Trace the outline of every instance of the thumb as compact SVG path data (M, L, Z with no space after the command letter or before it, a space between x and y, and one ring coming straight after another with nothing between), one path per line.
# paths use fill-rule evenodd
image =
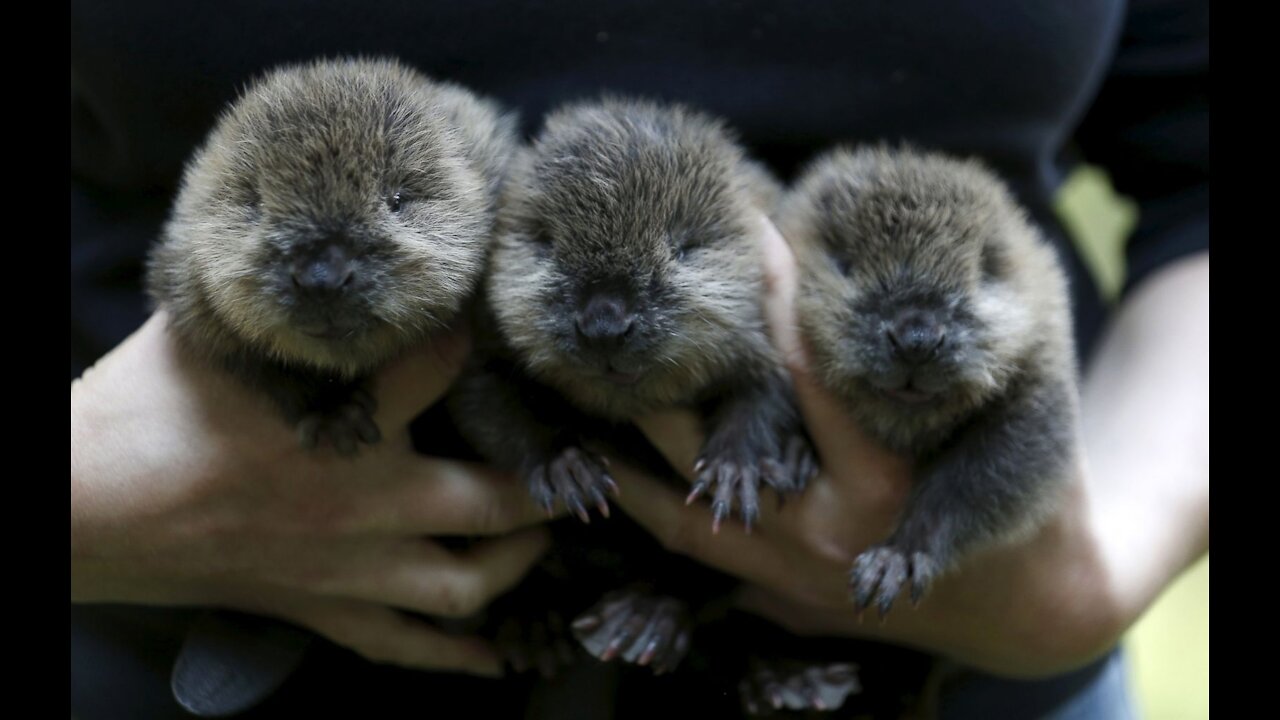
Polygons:
M454 330L447 334L433 337L423 346L414 349L395 360L378 375L375 381L375 394L378 406L376 421L383 429L403 426L444 395L462 370L470 349L470 337L464 330Z
M761 216L761 228L760 237L765 295L764 302L766 317L774 343L781 352L788 367L799 370L807 367L803 343L796 320L794 305L798 274L795 256L786 241L767 217Z
M766 315L775 343L782 354L791 375L801 413L829 477L905 477L908 473L906 462L873 443L858 426L840 400L825 390L814 373L812 362L797 319L795 300L799 282L799 272L794 253L770 220L763 218L760 238L764 265Z

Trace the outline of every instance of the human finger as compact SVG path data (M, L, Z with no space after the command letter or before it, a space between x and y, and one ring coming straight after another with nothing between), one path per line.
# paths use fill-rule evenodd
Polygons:
M790 577L789 567L780 550L769 542L760 532L749 535L737 528L713 534L711 510L702 504L686 505L683 495L660 482L620 462L615 462L613 468L626 489L616 501L628 515L647 530L667 549L742 578L767 585L786 582Z
M794 302L798 283L798 270L793 252L771 221L762 216L760 238L764 265L766 317L774 340L787 364L806 426L829 476L835 478L856 478L860 481L891 482L893 478L905 477L909 467L906 462L870 441L858 426L840 400L824 389L816 377L797 319Z
M392 664L421 670L458 671L490 677L500 677L503 673L501 659L487 643L475 637L450 635L424 622L385 606L361 601L326 599L315 599L299 604L288 611L289 619L312 630L333 642L354 651L372 662Z
M374 395L377 405L375 420L382 430L403 426L442 397L460 373L470 348L469 335L463 330L455 330L447 334L434 337L426 344L399 357L377 375L374 382Z
M531 499L525 483L508 473L500 472L482 464L439 458L426 458L411 454L396 476L360 501L364 506L361 522L366 529L436 535L498 535L548 521L548 514ZM562 507L552 517L564 513Z
M370 544L367 552L352 553L345 563L346 568L336 568L328 574L321 585L312 588L326 595L348 597L432 615L455 618L468 617L482 610L494 598L517 584L548 548L549 538L545 528L534 528L502 538L484 541L464 553L452 553L430 540L413 539L388 547L384 544Z
M694 480L693 466L704 442L704 436L699 418L691 412L684 410L666 410L648 414L635 420L635 424L667 461L689 481Z

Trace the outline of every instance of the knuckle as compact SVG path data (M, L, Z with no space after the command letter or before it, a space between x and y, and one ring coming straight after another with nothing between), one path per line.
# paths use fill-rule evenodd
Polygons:
M461 577L451 577L434 588L432 603L435 613L449 618L460 618L470 616L482 609L484 603L484 599L477 584L469 579Z
M843 566L847 566L853 562L855 554L850 552L842 543L822 532L806 531L801 534L800 540L805 553L818 559L824 563Z
M499 534L507 530L507 519L508 515L505 504L497 500L493 500L482 503L475 509L473 519L475 533L482 535L490 535Z

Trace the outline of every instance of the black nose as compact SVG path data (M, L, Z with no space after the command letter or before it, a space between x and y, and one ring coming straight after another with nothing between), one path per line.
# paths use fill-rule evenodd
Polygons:
M578 314L576 322L578 332L582 340L588 344L602 347L616 345L629 335L634 326L634 316L630 314L625 301L616 295L600 293L591 296Z
M898 314L886 332L895 353L901 360L910 363L921 363L935 356L942 348L946 338L945 329L934 314L917 310L907 310Z
M307 292L318 293L332 293L350 285L355 280L355 262L348 252L337 245L328 245L321 250L295 262L292 273L292 279L296 287Z

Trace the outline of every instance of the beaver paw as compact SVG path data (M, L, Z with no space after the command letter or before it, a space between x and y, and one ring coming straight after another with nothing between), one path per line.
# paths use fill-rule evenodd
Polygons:
M597 456L575 446L567 446L548 462L535 466L526 476L532 497L549 515L553 513L556 497L585 523L591 522L586 503L595 506L604 517L610 517L607 494L618 495L618 487L606 469L605 462Z
M739 684L740 698L747 713L754 716L770 714L775 711L790 710L828 712L838 710L850 695L861 692L856 665L845 663L823 665L790 661L768 661L754 660L751 669Z
M918 603L938 573L938 565L929 554L922 552L909 552L890 545L872 546L856 558L850 573L850 581L852 598L859 613L875 602L881 618L886 615L905 584L910 583L912 603Z
M607 594L599 603L576 619L571 626L575 636L587 651L602 661L609 661L617 657L640 666L651 666L656 674L672 671L688 651L692 623L685 604L670 597L654 595L635 588Z

